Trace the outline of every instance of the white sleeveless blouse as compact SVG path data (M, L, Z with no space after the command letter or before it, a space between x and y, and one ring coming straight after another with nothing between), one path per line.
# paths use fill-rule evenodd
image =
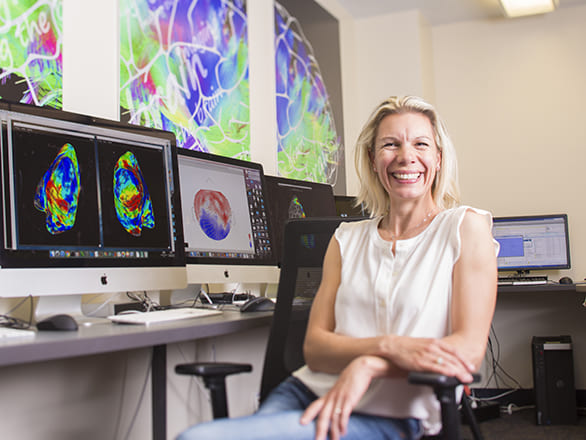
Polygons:
M362 338L391 334L416 337L442 338L451 332L450 313L452 290L452 271L460 252L460 225L468 208L485 216L491 226L492 218L489 212L464 206L440 212L425 230L416 237L397 241L395 256L391 251L392 244L382 239L377 230L380 218L341 224L334 234L340 246L342 259L341 282L336 296L335 309L336 333ZM413 417L421 420L426 434L436 434L441 428L439 405L429 387L409 385L405 378L384 378L374 380L354 411L387 417L404 418ZM334 384L339 375L314 372L305 365L293 374L318 396L324 395ZM498 254L498 244L495 240L495 250Z

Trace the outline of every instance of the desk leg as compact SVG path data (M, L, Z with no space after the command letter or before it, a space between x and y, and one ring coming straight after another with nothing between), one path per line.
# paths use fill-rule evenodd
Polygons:
M153 346L151 386L152 390L152 416L153 440L166 440L166 350L166 345Z

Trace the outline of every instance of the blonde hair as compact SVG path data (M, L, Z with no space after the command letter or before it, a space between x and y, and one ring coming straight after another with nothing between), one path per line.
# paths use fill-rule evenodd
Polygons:
M372 158L374 154L375 140L380 123L387 115L403 113L420 113L426 116L430 121L434 132L436 145L441 155L441 165L432 187L432 196L440 209L447 209L460 204L460 196L457 178L457 160L453 144L442 121L433 106L418 97L412 96L390 97L382 102L373 112L364 126L357 140L355 155L355 164L360 184L360 188L357 198L357 203L362 203L372 217L384 215L390 210L389 198L372 167Z

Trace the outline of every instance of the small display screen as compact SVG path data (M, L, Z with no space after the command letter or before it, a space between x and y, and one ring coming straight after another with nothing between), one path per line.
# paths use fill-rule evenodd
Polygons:
M263 170L260 164L188 150L179 150L178 154L179 174L186 258L188 263L205 263L228 262L232 264L275 264L271 231L265 192Z
M494 217L493 236L501 244L497 262L499 270L564 269L570 268L569 234L568 229L567 214L554 215L511 217Z

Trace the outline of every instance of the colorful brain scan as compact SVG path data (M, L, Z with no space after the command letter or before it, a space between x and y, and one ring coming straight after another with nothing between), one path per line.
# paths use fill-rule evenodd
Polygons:
M136 237L141 236L143 228L153 229L155 226L155 221L151 198L137 160L133 153L126 151L118 160L114 169L113 185L114 191L114 203L117 216L120 223L127 232Z
M218 191L201 189L195 194L193 204L195 216L202 230L206 236L213 240L219 241L225 239L231 231L233 219L231 206L225 195Z
M247 17L243 0L120 0L120 103L123 117L128 117L130 123L165 129L175 133L179 147L250 160L250 133Z
M63 0L26 0L10 1L2 0L0 4L0 98L29 104L62 108L62 100L63 64L62 60L63 46Z
M300 23L279 3L275 1L276 75L278 142L277 158L279 175L290 178L325 183L336 184L338 164L341 159L343 147L341 141L341 137L337 132L330 101L318 62L311 45L305 36Z
M76 219L80 189L80 176L78 160L74 147L67 142L62 147L37 186L34 201L35 208L46 213L45 225L48 232L54 235L60 234L73 228Z
M288 218L305 218L306 214L302 205L301 202L297 196L294 196L291 200L289 204L288 211Z

